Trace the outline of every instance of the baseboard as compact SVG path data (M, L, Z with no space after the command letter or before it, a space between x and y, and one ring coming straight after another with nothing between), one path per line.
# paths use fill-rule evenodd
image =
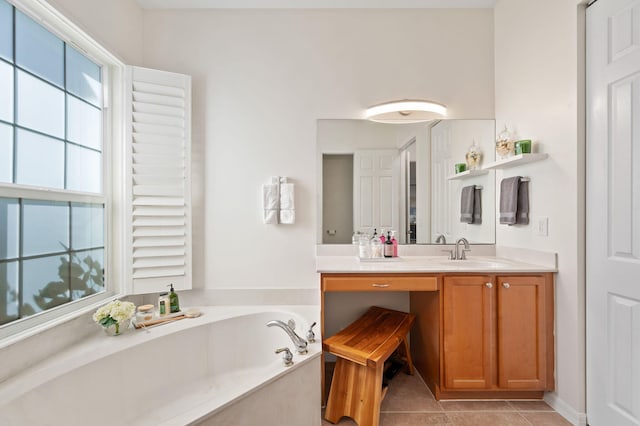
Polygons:
M555 410L559 414L575 426L587 426L586 413L581 413L577 411L563 400L555 393L547 393L544 398L545 402Z

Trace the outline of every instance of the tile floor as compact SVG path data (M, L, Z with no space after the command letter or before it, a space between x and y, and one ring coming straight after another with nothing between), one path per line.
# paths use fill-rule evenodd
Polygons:
M410 376L400 372L391 380L388 391L381 407L380 426L416 426L421 425L479 426L572 426L569 422L557 413L543 401L505 401L501 400L491 401L436 401L428 388L418 375ZM355 422L344 416L337 424L341 426L356 426ZM322 426L331 426L331 423L323 419Z

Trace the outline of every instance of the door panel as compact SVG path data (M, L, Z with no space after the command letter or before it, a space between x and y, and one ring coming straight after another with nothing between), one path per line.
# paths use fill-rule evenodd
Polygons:
M500 388L513 389L545 390L546 386L546 344L545 279L541 277L517 277L499 277L497 285L498 301L498 380Z
M587 260L587 421L593 425L640 425L640 280L640 200L640 0L599 0L587 9Z
M444 278L443 297L444 384L447 389L490 389L493 384L494 351L491 346L494 334L492 281L491 277L483 276L453 276Z

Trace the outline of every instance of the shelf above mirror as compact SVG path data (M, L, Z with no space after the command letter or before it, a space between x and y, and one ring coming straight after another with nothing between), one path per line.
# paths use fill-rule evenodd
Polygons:
M543 153L531 153L527 154L521 154L512 156L505 159L500 160L487 164L483 168L484 170L497 169L503 169L510 168L515 166L542 160L547 158L549 154Z
M466 171L458 173L454 175L447 177L447 180L455 180L464 179L472 177L487 174L490 172L487 170L466 170Z

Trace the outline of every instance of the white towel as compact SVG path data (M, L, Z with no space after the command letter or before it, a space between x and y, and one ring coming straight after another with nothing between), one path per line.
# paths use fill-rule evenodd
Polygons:
M279 198L279 185L277 177L272 177L272 183L262 185L263 205L263 220L265 224L278 224L278 211L280 199Z
M279 215L280 223L285 224L295 224L295 201L294 190L295 188L293 183L288 183L286 178L281 178L279 199L280 201L279 207L280 211Z

